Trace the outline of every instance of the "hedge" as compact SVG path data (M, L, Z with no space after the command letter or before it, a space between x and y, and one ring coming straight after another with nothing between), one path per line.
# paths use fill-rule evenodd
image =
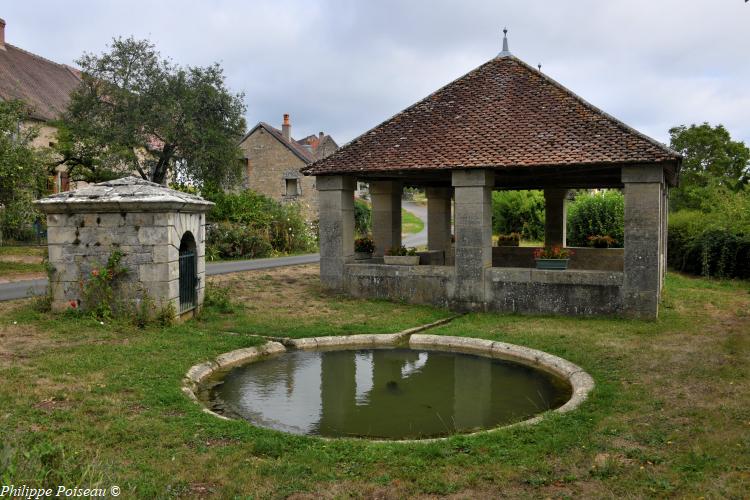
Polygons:
M676 270L707 277L749 279L750 275L750 235L743 228L731 226L734 221L722 220L720 213L707 213L696 211L684 210L670 215L668 238L668 264Z
M615 190L609 190L595 194L583 193L577 195L572 203L568 204L567 221L567 246L580 247L589 246L589 236L610 236L614 241L613 247L622 247L624 240L624 198L622 192Z

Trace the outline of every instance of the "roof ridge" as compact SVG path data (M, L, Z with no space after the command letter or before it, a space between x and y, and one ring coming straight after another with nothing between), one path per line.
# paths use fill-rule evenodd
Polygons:
M636 129L591 103L553 78L542 72L534 68L524 61L511 54L501 57L505 59L510 59L520 64L526 69L541 76L544 79L576 99L582 104L591 110L607 118L626 131L637 135L641 138L646 140L652 144L682 159L682 155L665 144L654 139Z

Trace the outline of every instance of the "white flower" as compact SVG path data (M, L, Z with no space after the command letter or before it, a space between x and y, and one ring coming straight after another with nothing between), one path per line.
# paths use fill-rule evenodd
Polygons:
M100 325L104 325L104 322L102 321L100 321Z

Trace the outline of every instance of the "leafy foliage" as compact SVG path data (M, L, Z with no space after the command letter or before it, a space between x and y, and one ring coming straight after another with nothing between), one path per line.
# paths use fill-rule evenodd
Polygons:
M372 228L371 206L363 200L355 199L354 204L355 231L358 235L365 236L371 232Z
M5 101L0 99L0 206L0 230L3 237L18 240L26 240L32 238L34 234L32 224L40 215L32 204L35 197L46 190L47 173L45 164L48 154L46 150L34 148L31 143L38 136L38 129L24 123L28 112L20 101Z
M536 190L520 190L518 191L496 191L492 193L493 225L493 233L498 234L520 233L523 238L533 240L544 240L545 203L543 192Z
M728 131L721 124L713 127L706 122L700 125L678 126L670 129L670 146L684 156L680 177L680 186L670 191L670 208L674 211L685 209L700 209L706 197L715 190L725 188L735 191L744 189L750 181L750 150L742 141L733 141Z
M207 232L208 252L224 258L248 258L267 257L274 252L283 253L290 253L314 250L316 245L314 226L305 221L301 214L299 206L295 204L283 204L251 190L246 190L239 193L231 193L215 192L206 196L216 204L209 213L208 218L211 223Z
M82 71L82 85L72 94L70 104L58 126L60 131L56 148L71 171L71 178L75 180L98 181L135 171L145 179L163 184L170 174L179 181L199 185L219 185L236 179L240 173L238 141L245 129L243 95L231 93L226 87L222 68L217 64L206 67L181 67L162 57L149 40L138 40L131 38L114 38L109 51L98 55L86 53L77 62Z
M355 252L372 253L374 250L374 243L372 239L367 237L356 238L354 244Z
M574 251L567 248L563 248L559 246L548 247L538 248L534 250L534 259L553 259L558 260L567 259L571 256L574 255Z
M734 193L724 192L713 196L713 211L683 210L670 215L669 225L668 260L670 266L678 270L708 277L733 278L750 278L750 193L743 191Z
M593 236L600 237L608 236L614 241L609 245L615 247L622 247L624 240L624 198L621 192L613 189L593 194L586 192L580 192L568 207L567 218L567 242L569 246L583 247L591 245L589 238Z

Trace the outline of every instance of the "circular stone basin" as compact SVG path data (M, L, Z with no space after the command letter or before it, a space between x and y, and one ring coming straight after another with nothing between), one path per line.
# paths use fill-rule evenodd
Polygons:
M571 399L572 388L569 380L541 367L495 357L426 348L381 348L326 350L293 350L229 369L214 371L201 382L198 398L215 413L231 418L244 418L255 425L291 433L332 437L360 437L386 439L413 439L441 437L457 433L468 433L523 421L548 410L558 409Z

